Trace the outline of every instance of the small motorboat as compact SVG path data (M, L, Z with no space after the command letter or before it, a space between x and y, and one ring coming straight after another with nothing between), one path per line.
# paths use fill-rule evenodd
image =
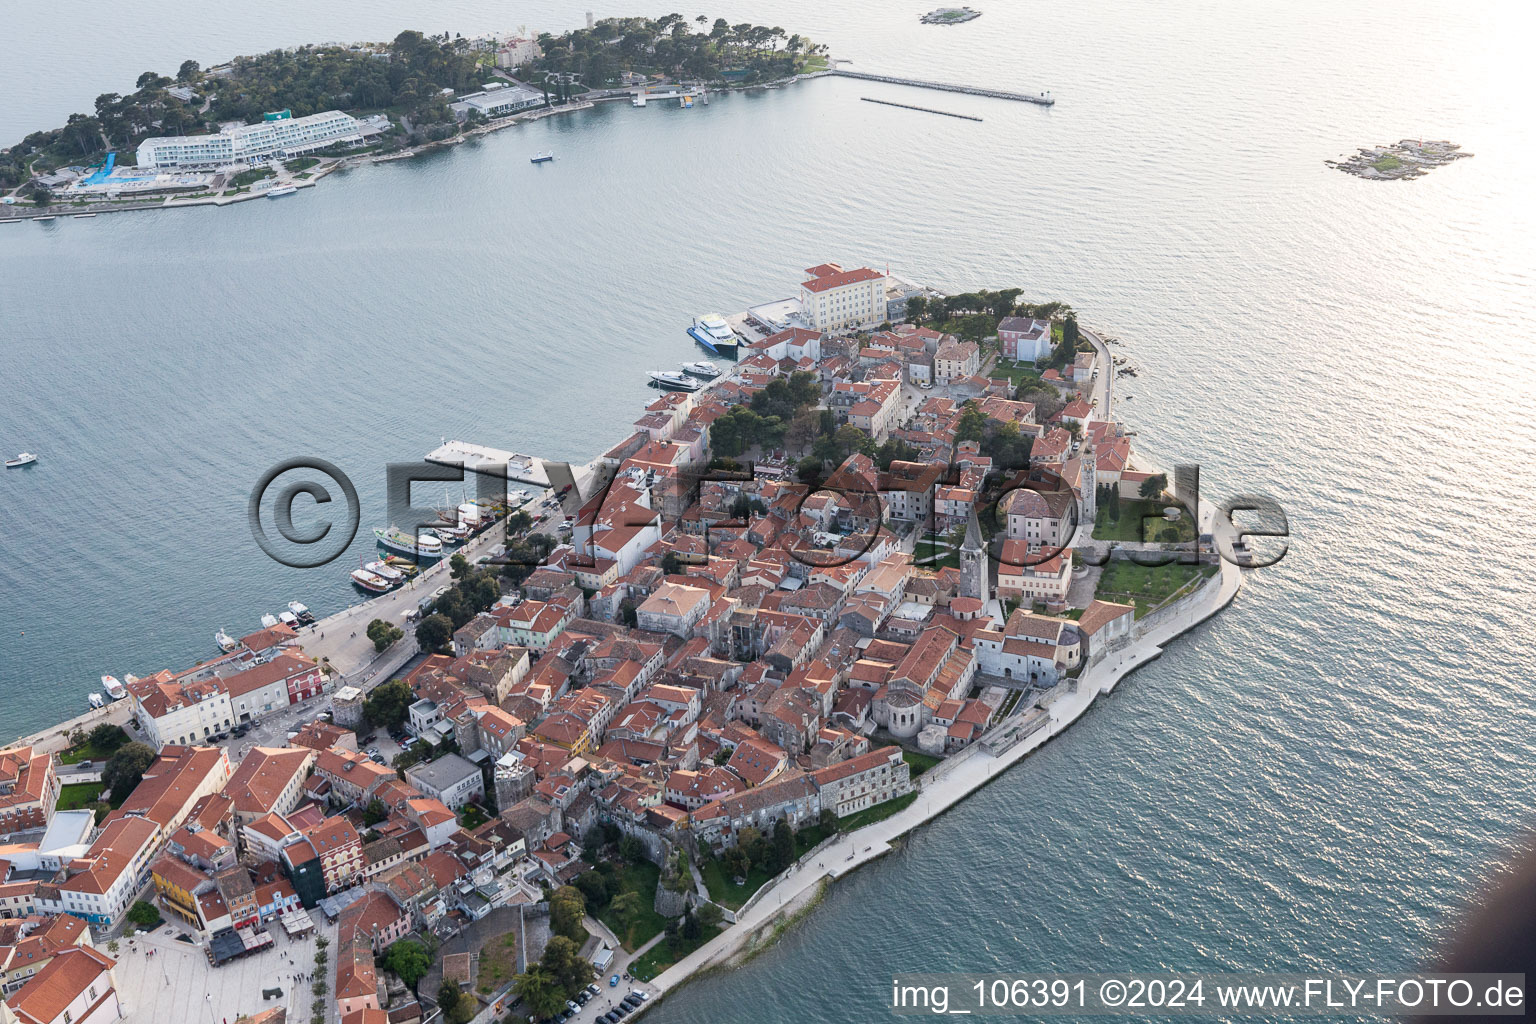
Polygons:
M21 452L15 458L6 460L4 465L8 468L15 468L34 463L39 459L36 454L28 452Z
M228 653L233 652L239 645L238 641L233 638L221 629L215 632L214 638L217 645L223 652Z
M269 614L263 614L260 621L263 628L270 629L278 625L278 621L277 617Z
M129 693L123 683L114 676L105 674L100 677L103 688L108 697L115 701L125 698Z
M309 610L305 605L297 601L289 601L288 608L297 618L300 623L307 625L313 624L316 620L315 616Z
M552 151L543 151L530 156L530 162L536 164L544 163L553 161L554 155Z
M105 699L100 693L92 692L88 694L88 703L92 709L99 709L105 706Z

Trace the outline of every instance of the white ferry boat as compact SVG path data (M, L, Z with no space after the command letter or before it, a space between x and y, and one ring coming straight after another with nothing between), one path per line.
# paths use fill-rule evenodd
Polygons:
M666 391L694 392L699 390L702 386L702 382L698 379L682 373L667 371L651 371L649 375L654 385Z
M703 347L713 354L733 358L737 355L739 339L722 316L715 314L705 314L695 318L692 326L688 327L688 333Z
M441 557L443 550L442 541L433 533L423 530L415 537L395 527L375 528L373 532L379 544L388 550L415 557L433 559Z
M295 194L299 189L294 186L285 186L272 189L266 192L267 198L277 198Z
M128 695L128 691L122 682L112 675L102 675L101 680L103 691L114 701L123 699Z

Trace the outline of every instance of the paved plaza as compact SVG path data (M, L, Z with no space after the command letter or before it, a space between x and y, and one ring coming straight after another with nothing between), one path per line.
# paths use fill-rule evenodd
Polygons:
M211 965L202 946L177 940L186 931L171 920L150 934L119 940L117 980L126 1020L130 1024L229 1024L241 1014L250 1015L285 1004L289 1009L289 1020L308 1020L313 996L310 987L313 977L295 982L295 975L314 973L315 936L324 935L332 942L327 951L334 957L335 926L322 924L310 935L296 940L289 939L279 925L271 930L276 946L217 968ZM281 998L263 1001L262 989L282 988ZM327 962L327 1002L331 997L333 959Z

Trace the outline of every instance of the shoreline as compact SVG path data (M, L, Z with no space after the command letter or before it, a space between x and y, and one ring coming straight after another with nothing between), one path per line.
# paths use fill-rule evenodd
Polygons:
M736 965L731 961L747 947L754 953L765 946L751 942L766 932L793 925L808 909L799 902L818 886L827 886L894 850L894 842L947 812L1076 723L1103 696L1110 694L1125 677L1160 657L1169 643L1215 616L1234 600L1241 587L1241 569L1223 559L1220 573L1180 602L1176 613L1153 624L1128 644L1084 670L1073 690L1055 696L1046 706L1048 721L995 755L986 751L986 736L921 776L916 791L920 798L892 817L838 837L807 857L816 857L816 869L796 865L761 888L737 915L737 921L705 945L647 983L658 991L658 998L645 1004L649 1008L702 972ZM1215 507L1202 500L1199 514L1203 525L1214 519ZM995 735L1019 714L992 727L987 735Z
M224 207L263 198L275 187L313 188L324 178L337 171L415 158L437 150L450 148L507 128L595 108L599 104L628 99L632 90L617 92L603 90L599 95L513 114L458 133L448 138L424 143L398 152L378 155L365 153L334 158L334 162L318 166L306 179L279 179L266 189L229 196L204 196L193 199L183 199L172 196L121 201L118 205L108 205L108 201L80 206L58 202L46 207L0 204L0 224L44 219L63 220L105 214L172 210L211 206ZM708 92L725 93L777 89L800 81L825 76L827 71L813 71L768 82L749 85L721 85L704 87Z

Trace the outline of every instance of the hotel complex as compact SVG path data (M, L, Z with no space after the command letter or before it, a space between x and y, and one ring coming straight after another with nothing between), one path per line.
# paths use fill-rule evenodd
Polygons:
M150 138L141 143L137 150L137 166L146 169L181 167L215 166L290 157L341 143L356 142L383 130L378 125L359 120L343 112L334 110L296 118L287 111L267 115L259 124L227 126L217 134Z
M815 330L828 331L879 324L887 319L886 290L887 276L865 267L845 272L839 264L829 263L806 269L808 279L801 284L799 297L804 318Z

